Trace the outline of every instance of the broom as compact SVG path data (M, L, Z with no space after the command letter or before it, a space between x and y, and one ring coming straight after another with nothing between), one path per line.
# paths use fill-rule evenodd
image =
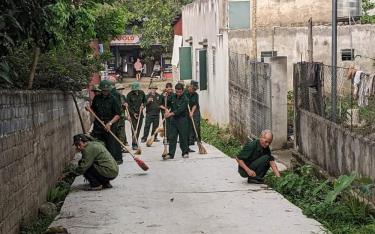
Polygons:
M150 146L154 143L156 135L160 132L162 132L163 127L161 126L159 126L148 140L147 139L146 146L148 147L152 147ZM165 117L162 121L162 125L164 123L165 119Z
M139 112L137 124L135 131L134 137L136 138L137 146L138 146L136 152L134 153L140 155L141 153L141 149L139 144L137 135L140 121L142 112L143 110L143 103L140 107Z
M192 116L189 118L191 119L194 130L196 136L198 148L199 150L199 154L207 154L207 152L201 141L198 136L197 130L196 129L194 121ZM189 113L191 113L191 109L189 103L188 106Z
M130 118L131 130L132 130L133 136L133 141L134 139L136 143L138 147L138 148L136 152L137 155L140 155L141 154L141 150L139 146L138 140L135 133L133 125L131 120L131 116ZM129 113L128 107L124 107L127 109L125 109L127 113L128 116L130 116L130 111Z
M165 116L166 111L164 114L165 123L164 136L163 142L164 148L163 154L162 152L162 157L163 159L167 156L169 152L168 153L168 148L167 131L167 122ZM165 97L165 108L167 108L167 105L168 93Z
M137 157L131 153L130 149L128 149L114 133L110 130L107 131L116 139L116 141L126 150L127 150L133 159L138 165L140 167L145 171L146 171L150 168L145 164L145 162ZM99 119L99 117L92 111L90 107L85 107L86 110L90 112L101 125L105 128L105 125L103 121Z

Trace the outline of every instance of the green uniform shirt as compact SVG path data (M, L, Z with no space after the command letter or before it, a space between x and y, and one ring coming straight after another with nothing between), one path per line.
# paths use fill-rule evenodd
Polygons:
M112 156L102 143L97 141L89 141L85 148L82 152L82 158L79 162L78 166L75 170L76 174L79 175L84 174L92 165L96 169L98 173L105 177L109 178L113 178L117 177L119 170L118 166L116 162Z
M145 107L147 101L145 93L141 90L136 91L134 90L130 92L129 92L126 98L128 103L128 106L130 114L139 113L140 107L142 103ZM135 93L138 92L138 95Z
M100 94L94 97L91 108L95 113L102 121L106 123L111 120L112 120L115 115L117 115L121 116L121 111L120 107L115 99L111 94L107 96L102 96L104 95ZM98 123L95 119L95 123L99 126L102 126Z
M160 113L160 105L162 105L161 100L162 100L161 95L160 95L157 93L154 94L156 95L148 94L146 97L147 102L146 107L146 114L151 115L159 115ZM151 98L154 100L152 102L148 102L148 99Z
M246 143L237 157L238 159L243 160L246 165L250 168L250 164L260 157L264 155L268 155L272 157L271 161L274 160L273 156L271 155L271 151L269 147L265 148L261 147L261 146L258 139L256 140L250 141ZM243 168L239 166L239 172L242 173L246 174L246 173Z
M171 108L171 112L173 112L175 118L184 117L188 116L188 103L189 101L186 95L184 95L184 94L179 97L174 93L168 101L168 108Z
M200 108L199 103L199 96L197 92L193 92L191 95L187 90L186 95L188 97L189 101L189 105L192 110L193 106L196 106L196 112L198 112Z
M170 105L171 98L173 94L173 93L168 94L167 102L167 106L165 106L165 102L166 96L163 96L166 94L164 93L159 96L161 96L160 105L164 106L168 109L170 109L169 103ZM164 117L164 115L165 111L162 108L161 112Z
M125 112L123 108L122 107L122 103L123 105L126 101L126 97L120 93L115 89L112 89L110 92L110 93L115 99L117 104L118 104L121 111L121 113L120 117L123 118L125 117Z

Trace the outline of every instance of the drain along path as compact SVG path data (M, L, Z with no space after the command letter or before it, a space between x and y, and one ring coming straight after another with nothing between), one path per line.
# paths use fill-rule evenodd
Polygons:
M124 164L120 166L120 174L112 183L114 188L105 190L92 192L81 190L85 183L82 177L77 177L59 215L50 227L63 226L72 234L107 234L144 233L174 233L178 234L189 233L240 233L284 233L288 234L315 233L323 232L321 226L318 222L303 215L300 209L288 201L275 191L267 189L267 186L249 184L237 174L236 162L215 148L206 144L208 155L192 153L188 159L183 159L178 149L174 160L163 161L161 157L163 146L161 142L155 142L152 147L148 148L142 143L142 159L150 166L150 170L146 172L141 171L131 158L124 155Z

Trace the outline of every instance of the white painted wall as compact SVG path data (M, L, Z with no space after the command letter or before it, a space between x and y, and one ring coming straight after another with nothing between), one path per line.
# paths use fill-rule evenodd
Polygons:
M199 91L201 110L203 117L207 118L212 122L224 125L229 123L229 111L228 66L228 36L226 32L220 32L219 28L223 21L218 16L223 9L224 5L222 0L198 0L182 8L183 40L183 46L190 46L185 40L191 37L193 38L192 49L192 66L193 80L197 80L197 75L196 50L204 47L198 43L206 39L208 40L207 53L208 89L203 91ZM213 49L216 53L215 74L213 72Z

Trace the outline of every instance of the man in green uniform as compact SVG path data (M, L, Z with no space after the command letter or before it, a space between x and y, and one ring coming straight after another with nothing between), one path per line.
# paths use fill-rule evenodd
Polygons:
M193 119L195 126L198 136L199 139L201 139L200 119L201 119L200 109L199 102L199 96L197 92L196 91L198 88L198 82L192 80L187 90L186 94L189 100L189 104L191 112L189 118L190 116L189 123L189 146L194 144L198 139L196 139L196 135L192 122ZM189 148L189 152L195 152L195 151Z
M160 106L162 117L163 119L165 116L165 111L169 109L168 104L170 101L173 94L173 88L172 83L166 83L166 85L162 95L161 96L161 101ZM164 139L167 142L164 142L165 145L168 141L169 143L169 127L170 119L166 119L164 123L163 122L164 129L168 130L166 131L166 135L167 134Z
M126 98L127 100L129 112L131 119L131 123L133 126L135 132L136 130L136 132L135 136L133 133L132 142L132 146L133 150L137 150L138 148L137 141L139 137L140 132L142 125L144 115L143 114L143 108L146 104L146 97L145 93L141 90L140 89L140 84L137 82L135 82L131 84L131 92L129 92ZM138 129L136 129L137 127L138 121L139 123Z
M94 97L91 108L98 117L106 124L105 129L96 119L94 122L93 130L91 134L94 138L96 138L104 142L108 150L114 158L119 164L122 163L122 156L121 147L119 143L115 139L108 131L110 130L116 134L118 121L120 119L121 111L120 107L114 97L109 93L112 88L110 82L106 80L100 81L99 89L103 91Z
M182 153L183 158L189 158L188 141L188 99L184 93L184 88L183 84L179 83L175 87L175 94L173 94L168 104L168 108L170 108L170 111L166 110L165 117L170 120L169 127L168 131L169 131L168 136L170 144L169 145L169 154L163 157L166 159L173 159L175 154L177 142L177 138L179 138L179 142Z
M105 147L102 142L96 141L90 141L86 135L82 134L78 134L73 137L73 142L76 147L82 154L82 158L79 160L78 167L75 168L74 173L76 175L82 175L90 182L90 191L100 190L103 188L113 188L109 181L114 179L118 176L119 170L118 166L116 162L108 151Z
M160 112L161 96L155 91L159 88L155 85L150 86L150 92L146 97L147 101L146 106L146 117L144 131L143 137L141 142L146 142L147 138L148 137L151 124L152 124L152 130L151 134L152 136L155 132L155 131L159 125L160 117ZM158 142L157 136L155 136L155 142Z
M272 142L273 138L272 132L269 130L263 130L258 140L249 141L243 148L239 154L236 159L239 166L238 171L241 177L248 178L248 183L263 183L263 178L271 166L272 170L277 177L280 177L280 173L276 165L274 158L271 153L269 146Z
M116 88L111 90L111 94L115 97L116 100L119 104L121 111L120 119L118 124L118 128L116 134L117 137L126 145L128 145L127 138L126 140L125 124L126 114L124 108L124 107L126 104L126 97L121 93L124 88L125 87L121 84L117 83L115 86L115 87Z

